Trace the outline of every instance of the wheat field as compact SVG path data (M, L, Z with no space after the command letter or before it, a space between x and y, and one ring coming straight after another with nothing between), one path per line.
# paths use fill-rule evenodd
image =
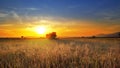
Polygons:
M77 39L71 38L73 39L60 39L56 40L38 39L0 39L0 68L120 68L120 39L118 38L97 38L86 39L84 38Z

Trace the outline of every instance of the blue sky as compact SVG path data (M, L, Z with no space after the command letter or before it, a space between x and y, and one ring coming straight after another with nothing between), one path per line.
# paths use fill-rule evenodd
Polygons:
M35 15L48 16L55 16L68 18L79 19L83 18L92 19L103 19L101 18L107 16L107 14L111 16L113 16L116 18L120 18L119 15L120 17L120 0L1 0L0 3L0 11L2 12L6 11L4 12L9 12L13 11L19 14L20 15L28 14L30 15L37 16ZM114 17L110 17L112 18Z
M96 26L101 25L101 29L103 25L105 28L110 30L108 31L114 31L112 30L119 31L120 25L120 0L0 0L0 26L4 26L4 28L2 27L0 28L5 29L5 26L3 25L11 25L15 24L19 25L22 24L22 27L21 26L17 26L21 28L25 27L29 24L35 25L48 24L50 23L45 23L39 22L39 24L33 23L36 21L41 20L45 20L54 21L51 24L58 27L58 25L55 24L58 23L67 23L72 24L72 21L79 25L81 24L82 25L80 21L88 22L86 23L89 24L96 24ZM64 26L65 27L69 26L70 25L66 24L67 26L66 26L59 24L59 28L60 26ZM114 29L109 29L112 27L114 27ZM71 25L71 27L75 27L73 26ZM25 26L23 26L24 23ZM116 29L118 30L115 30Z

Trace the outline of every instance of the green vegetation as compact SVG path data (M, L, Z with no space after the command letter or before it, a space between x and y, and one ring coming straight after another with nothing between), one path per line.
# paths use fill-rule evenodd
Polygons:
M99 39L93 38L95 39L68 39L52 40L40 39L22 40L0 40L0 68L120 68L120 39Z

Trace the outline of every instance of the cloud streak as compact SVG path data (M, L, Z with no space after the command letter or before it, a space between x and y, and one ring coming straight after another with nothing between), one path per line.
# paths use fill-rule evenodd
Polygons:
M21 18L16 12L13 11L11 12L13 19L14 17L14 21L15 19L18 23L22 24L23 23Z
M7 16L9 14L4 13L0 13L0 17L2 17L2 18Z

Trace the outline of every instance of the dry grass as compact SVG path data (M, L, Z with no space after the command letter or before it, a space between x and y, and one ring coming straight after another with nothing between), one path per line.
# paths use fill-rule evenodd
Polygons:
M34 39L32 40L0 40L0 68L120 68L120 39L70 39L52 40L47 40L43 39L39 40L38 39Z

